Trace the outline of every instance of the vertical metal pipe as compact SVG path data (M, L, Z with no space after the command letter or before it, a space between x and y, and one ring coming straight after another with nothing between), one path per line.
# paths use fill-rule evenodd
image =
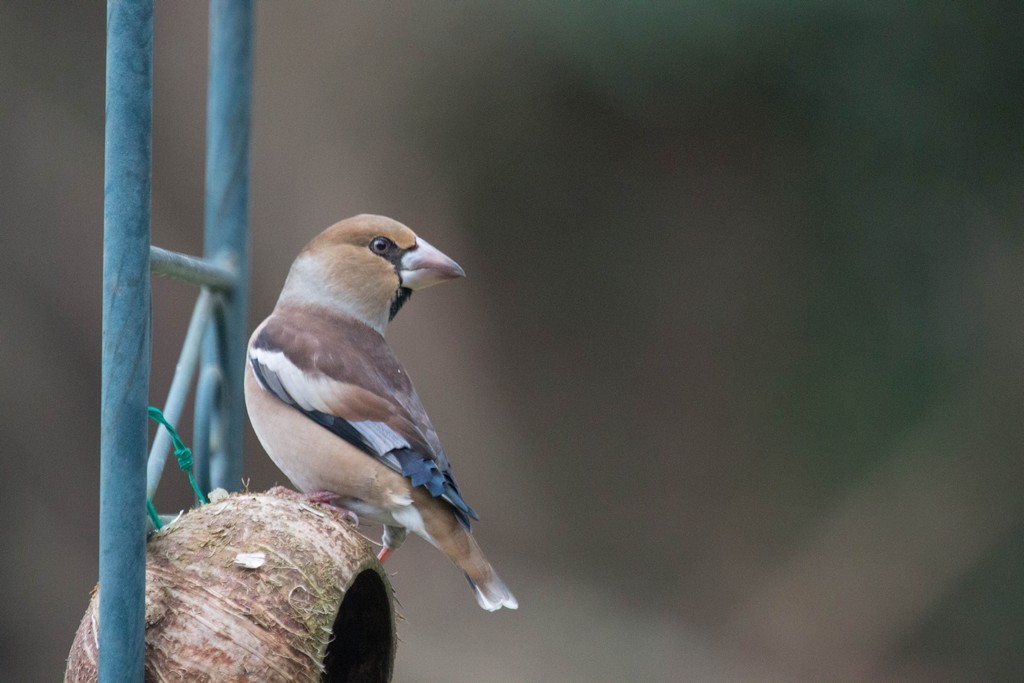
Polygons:
M242 446L244 413L242 387L246 338L246 317L248 282L248 179L250 112L252 67L252 0L212 0L210 7L210 40L208 96L205 218L205 256L211 259L232 264L237 274L235 286L225 297L226 311L223 364L224 384L220 396L227 419L222 461L211 463L212 486L234 491L240 488L242 472ZM204 366L216 358L215 335L207 334L204 344Z
M145 511L147 426L147 407L151 353L150 308L150 232L153 0L109 0L107 6L107 45L104 212L101 442L100 446L99 673L100 681L141 681L144 669Z
M202 369L197 380L195 401L196 409L193 424L193 453L197 483L203 492L213 491L210 460L213 454L221 450L223 439L223 420L216 410L220 405L219 393L223 390L223 380L221 368L211 364Z

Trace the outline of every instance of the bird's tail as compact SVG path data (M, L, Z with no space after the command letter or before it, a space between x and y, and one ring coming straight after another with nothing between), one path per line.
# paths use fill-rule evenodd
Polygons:
M428 531L433 538L429 539L462 570L474 590L476 599L481 608L492 612L501 608L517 609L518 602L507 586L494 570L470 532L455 520L455 516L448 513L443 522L435 517L433 521L441 522L445 528L443 532L428 522Z
M515 610L518 606L518 602L501 578L494 572L492 567L488 566L489 572L487 577L482 579L475 579L467 572L465 576L475 592L476 599L480 607L488 611L495 611L503 607Z

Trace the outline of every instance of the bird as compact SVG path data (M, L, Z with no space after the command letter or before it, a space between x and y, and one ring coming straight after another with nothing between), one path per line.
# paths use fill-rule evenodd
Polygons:
M412 532L440 550L466 575L481 609L518 608L517 600L490 564L471 533L470 520L479 518L461 494L445 452L409 376L385 339L386 327L417 290L465 276L462 267L403 224L385 216L363 214L336 223L312 239L295 258L273 311L253 332L248 344L244 386L245 403L253 429L269 457L301 493L384 525L380 561L384 561Z

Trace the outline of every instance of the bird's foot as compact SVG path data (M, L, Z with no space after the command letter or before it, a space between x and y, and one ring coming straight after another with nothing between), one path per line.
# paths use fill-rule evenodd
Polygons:
M337 508L340 511L343 518L348 520L353 526L359 526L360 522L357 514L351 510L343 508L336 506L332 506Z
M399 526L395 526L385 525L382 540L382 547L377 556L378 561L382 563L404 542L408 532L406 528Z
M322 503L324 504L333 505L333 501L339 498L338 495L330 491L319 491L317 492L304 494L306 499L310 502Z
M359 519L356 513L339 505L335 505L333 501L341 497L331 491L320 491L311 493L305 494L305 498L310 502L325 504L337 510L341 513L342 517L350 521L355 526L359 526Z
M294 497L303 495L282 485L277 485L267 490L267 493L273 495Z

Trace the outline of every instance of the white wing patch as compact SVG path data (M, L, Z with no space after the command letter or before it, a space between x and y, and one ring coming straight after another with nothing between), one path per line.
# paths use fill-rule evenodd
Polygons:
M304 410L314 410L329 413L328 400L338 392L338 382L324 375L312 376L297 367L280 351L256 348L250 348L250 356L267 370L267 383L277 381L281 387L265 387L273 393L279 394L278 389L283 389L287 396L293 400L295 404Z

